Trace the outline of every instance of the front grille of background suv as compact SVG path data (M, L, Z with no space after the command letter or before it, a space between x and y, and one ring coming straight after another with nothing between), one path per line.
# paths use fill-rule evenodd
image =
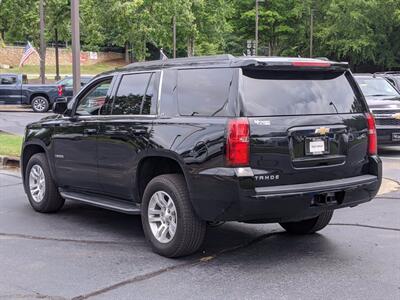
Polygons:
M400 113L400 109L384 110L386 109L373 109L372 111L374 115L381 115L379 114L392 115L398 113Z
M394 113L395 114L400 113L400 109L394 109L390 110L386 109L379 109L375 110L372 110L373 113L375 118L376 124L376 125L391 126L400 126L400 120L398 119L393 118Z
M395 126L400 126L400 120L395 119L391 119L387 118L383 119L376 118L375 121L376 121L376 125L383 125L390 126L394 125Z

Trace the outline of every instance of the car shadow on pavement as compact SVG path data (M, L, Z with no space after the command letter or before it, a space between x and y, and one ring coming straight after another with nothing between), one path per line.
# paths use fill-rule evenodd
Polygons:
M242 250L268 245L268 255L263 254L259 258L271 262L271 258L290 259L291 256L295 256L299 254L308 255L311 253L328 253L334 251L335 247L329 239L320 234L309 235L305 236L296 236L285 233L281 227L275 224L247 224L236 222L230 222L220 226L208 228L205 240L199 251L195 254L186 258L179 259L183 261L210 256L214 258L231 253L241 253ZM150 246L146 244L142 228L141 220L140 216L135 216L127 215L77 203L71 202L67 202L66 206L60 211L57 217L61 218L63 223L71 223L93 236L100 236L102 240L106 239L112 241L127 243L142 244L146 245L144 251L151 251ZM80 239L79 235L73 238ZM138 249L132 249L132 251L138 251Z

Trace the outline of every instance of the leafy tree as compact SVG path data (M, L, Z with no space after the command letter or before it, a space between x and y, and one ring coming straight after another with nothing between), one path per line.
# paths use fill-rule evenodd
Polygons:
M385 67L398 64L398 55L399 43L398 32L400 24L397 15L400 8L400 2L395 0L354 0L350 1L342 0L333 0L327 10L325 22L318 33L318 37L321 41L321 50L330 56L342 60L349 60L353 65L369 63L376 64Z
M163 47L168 56L172 56L173 49L172 22L176 17L177 47L177 56L208 55L227 52L240 56L246 49L246 40L254 40L255 28L255 0L82 0L80 9L81 27L81 42L83 50L97 50L105 46L124 47L127 55L132 53L135 60L157 58L159 49ZM314 17L314 39L313 56L322 56L339 60L348 60L354 65L371 64L381 69L400 67L400 0L265 0L259 4L259 54L293 56L310 56L310 19L312 10ZM1 0L0 5L0 37L7 43L32 40L37 44L39 36L39 21L38 0ZM60 40L70 41L70 0L46 0L46 37L49 42L53 40L57 28Z
M0 29L2 37L6 42L13 42L31 40L37 42L39 38L39 32L38 30L39 26L38 1L12 0L2 0L0 6Z
M45 12L46 16L46 22L45 26L47 33L47 40L55 40L55 32L57 29L58 39L60 40L67 41L71 39L70 9L70 0L46 0Z

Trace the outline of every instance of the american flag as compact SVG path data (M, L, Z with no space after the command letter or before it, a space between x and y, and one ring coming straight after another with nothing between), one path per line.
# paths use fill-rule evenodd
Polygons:
M38 52L35 49L31 44L32 43L28 42L24 49L23 55L20 62L19 67L23 66L24 64L32 54L36 53L39 56Z

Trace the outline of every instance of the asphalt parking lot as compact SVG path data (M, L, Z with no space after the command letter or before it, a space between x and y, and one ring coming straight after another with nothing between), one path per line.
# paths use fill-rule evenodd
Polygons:
M25 126L30 123L37 121L47 116L51 115L51 113L35 113L29 110L23 112L17 111L0 111L0 130L19 135L23 135L24 133Z
M120 214L76 203L68 202L58 214L38 214L31 209L23 190L18 172L10 170L0 170L0 299L236 299L400 299L400 191L393 191L380 195L370 202L355 208L348 208L337 211L330 225L318 234L300 237L289 236L276 224L254 225L233 222L209 229L204 245L198 254L180 259L167 259L152 253L144 238L139 217ZM381 151L384 164L384 176L391 182L400 181L400 149L390 148Z

